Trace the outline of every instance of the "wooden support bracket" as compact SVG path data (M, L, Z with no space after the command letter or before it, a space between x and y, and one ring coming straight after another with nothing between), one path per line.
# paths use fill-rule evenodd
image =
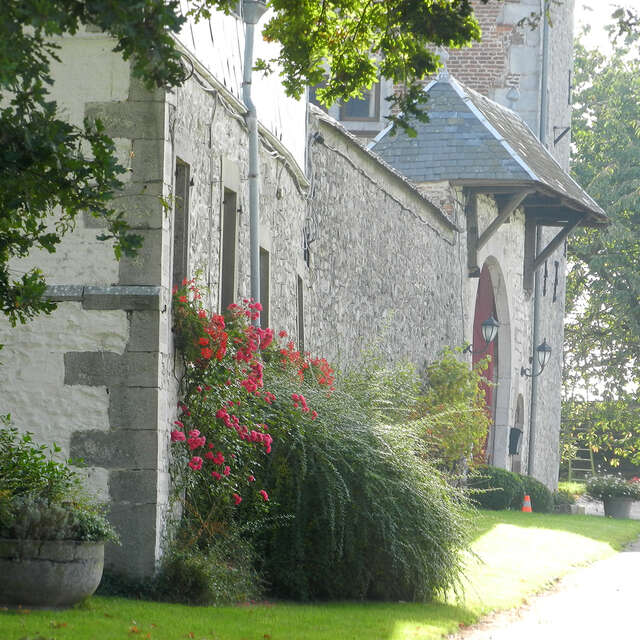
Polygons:
M541 252L537 255L533 265L533 269L534 271L543 264L546 259L560 246L569 235L580 223L583 217L581 216L569 222L560 232L559 231L556 235Z
M523 286L528 292L533 289L535 271L545 262L554 251L556 251L574 229L581 223L583 216L572 217L545 247L541 251L537 246L536 237L537 221L534 216L527 216L525 223L524 269L523 276Z
M489 225L480 236L477 241L477 250L479 251L495 233L498 229L518 207L529 194L533 193L533 190L522 190L512 195L506 203L500 208L497 216Z

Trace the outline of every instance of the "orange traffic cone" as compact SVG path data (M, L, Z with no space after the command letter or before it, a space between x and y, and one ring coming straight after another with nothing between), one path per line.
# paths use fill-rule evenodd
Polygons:
M530 496L525 494L522 508L522 512L532 512L532 510Z

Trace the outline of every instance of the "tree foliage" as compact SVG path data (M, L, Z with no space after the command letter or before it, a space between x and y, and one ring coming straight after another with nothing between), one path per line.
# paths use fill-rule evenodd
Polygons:
M37 267L27 273L11 272L9 262L38 248L53 252L80 212L87 211L106 222L106 232L99 238L113 240L116 254L133 254L140 245L141 237L130 233L123 214L111 208L111 197L122 185L120 177L125 170L114 158L114 145L98 122L76 126L63 121L51 96L51 62L58 59L60 36L76 33L82 24L92 25L115 38L115 50L132 61L133 71L150 86L180 85L186 74L173 38L186 21L176 0L5 0L0 18L0 95L4 98L0 112L0 309L15 326L41 312L50 313L56 306L42 299L46 284ZM282 45L276 59L258 61L257 67L268 70L278 63L287 94L300 97L306 87L327 79L320 96L328 102L355 96L375 82L380 75L405 84L406 90L392 100L406 115L424 118L418 80L439 66L432 46L461 46L481 36L469 0L278 0L269 0L273 12L264 29L264 37ZM193 19L212 18L218 9L227 13L237 3L233 0L196 0L190 8ZM411 128L406 118L393 115L394 123Z
M575 400L565 402L563 406L563 431L571 436L576 447L590 449L608 469L618 468L622 463L630 463L640 467L640 405L631 398L624 396L619 398L602 401L583 401Z
M610 58L578 45L576 49L575 72L575 110L573 120L574 157L573 176L611 217L611 225L605 230L585 229L574 235L569 244L570 260L567 301L569 318L566 328L567 388L596 386L608 397L617 397L625 389L635 389L640 382L640 268L640 62L626 55L627 49L617 48Z

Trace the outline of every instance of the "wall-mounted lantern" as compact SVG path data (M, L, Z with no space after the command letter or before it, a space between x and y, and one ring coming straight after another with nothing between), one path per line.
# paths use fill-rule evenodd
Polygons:
M552 350L552 349L545 339L536 349L536 354L540 368L538 372L534 374L532 369L526 369L525 367L521 367L521 376L530 377L537 377L542 373L549 360Z
M489 318L482 322L481 327L482 336L486 346L484 350L480 351L476 351L472 350L472 346L468 345L464 348L463 353L482 354L487 352L491 344L495 340L500 325L492 314Z

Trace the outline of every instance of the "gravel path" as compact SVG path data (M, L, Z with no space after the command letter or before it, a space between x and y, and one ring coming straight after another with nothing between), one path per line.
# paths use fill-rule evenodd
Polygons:
M562 579L551 591L533 599L530 603L518 609L495 614L453 636L449 640L607 640L611 638L623 640L636 640L640 638L640 539L623 551L610 558L574 572ZM633 516L640 518L640 506L636 503ZM596 507L592 504L587 513L593 513Z

